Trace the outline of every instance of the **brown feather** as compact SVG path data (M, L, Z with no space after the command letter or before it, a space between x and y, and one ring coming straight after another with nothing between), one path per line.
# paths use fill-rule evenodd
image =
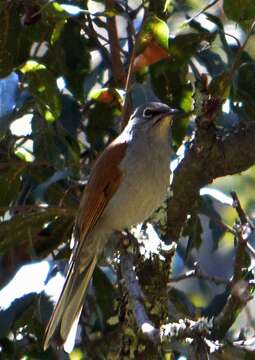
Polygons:
M125 154L127 143L118 143L118 137L109 145L97 160L92 170L89 180L82 197L75 225L75 232L76 232L74 248L75 250L71 259L73 262L79 255L81 250L85 245L87 233L91 231L100 217L104 209L111 198L118 188L122 175L119 165Z
M122 176L119 165L124 156L127 147L127 143L118 143L117 139L111 143L101 155L96 162L92 170L92 172L82 198L76 225L79 229L82 235L81 238L85 238L87 231L92 227L90 226L94 223L93 218L98 218L97 207L98 204L102 204L103 209L118 188Z
M63 344L66 340L74 322L76 321L82 309L87 287L97 261L97 255L86 254L86 240L102 214L109 201L118 188L121 180L122 174L119 165L125 154L128 143L122 142L117 138L109 145L95 163L89 180L84 192L78 212L75 224L74 235L74 244L67 277L59 299L51 317L45 332L44 341L45 350L51 342L55 341L59 345Z

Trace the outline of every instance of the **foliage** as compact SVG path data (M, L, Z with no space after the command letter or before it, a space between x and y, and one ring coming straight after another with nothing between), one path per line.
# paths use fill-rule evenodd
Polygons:
M240 142L245 150L245 129L254 129L255 99L254 75L255 71L254 32L255 9L254 0L232 1L228 0L208 2L203 0L102 1L70 0L67 5L65 1L13 0L0 3L0 263L0 357L4 359L68 359L62 350L52 348L43 353L42 346L43 333L63 281L64 264L70 255L70 242L75 212L95 158L117 134L126 121L133 108L147 101L157 99L192 114L173 125L173 145L178 155L172 162L177 177L183 163L175 165L192 152L192 146L206 154L199 177L199 189L207 184L207 155L215 150L209 141L217 144L241 129L244 135ZM218 164L215 154L215 178L226 174L231 176L197 192L195 197L179 198L178 206L172 209L178 219L184 203L190 201L191 209L180 222L184 232L177 238L169 236L172 224L165 203L142 228L133 228L132 233L136 239L129 249L144 299L136 299L139 309L143 309L161 336L156 342L143 332L134 312L134 298L123 282L125 271L134 271L126 266L126 251L110 243L94 273L81 320L79 335L71 359L177 359L181 356L191 359L204 359L208 355L210 359L230 359L237 354L240 360L254 357L254 317L247 303L253 296L254 285L253 262L254 229L248 215L242 216L242 207L229 198L229 191L234 189L239 193L244 207L252 218L255 207L254 194L255 173L252 167L243 176L234 175L249 167L242 158L233 164L234 171ZM195 178L196 164L192 163L191 172L185 173L181 183L191 192ZM179 186L174 183L168 201L169 205ZM231 159L226 149L226 163ZM178 241L175 249L173 240Z

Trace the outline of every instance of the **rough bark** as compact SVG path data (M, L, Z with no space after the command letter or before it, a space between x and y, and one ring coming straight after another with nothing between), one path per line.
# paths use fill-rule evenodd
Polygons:
M241 125L224 134L218 133L212 126L207 129L201 129L197 130L193 141L188 143L186 153L184 158L175 170L172 186L172 196L169 200L168 205L168 235L169 239L176 241L179 237L186 219L197 199L201 188L206 185L213 182L213 180L219 177L236 174L246 170L255 163L255 122L249 124Z

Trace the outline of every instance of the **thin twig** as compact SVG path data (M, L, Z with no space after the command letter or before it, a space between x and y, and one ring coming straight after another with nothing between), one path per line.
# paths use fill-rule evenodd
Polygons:
M111 54L112 73L113 75L115 86L119 86L122 88L124 88L126 76L124 66L121 60L119 40L118 37L116 22L116 18L114 17L108 17L107 20L107 27L110 46ZM114 0L106 0L106 10L112 10L114 7Z
M240 202L236 193L237 192L232 191L231 194L231 196L233 200L233 206L235 209L240 219L242 225L245 225L248 221L247 222L247 217L244 211L241 206Z
M236 233L235 237L237 241L235 257L234 263L234 267L233 276L231 282L231 292L228 298L226 303L221 312L214 320L214 336L223 337L228 330L232 325L236 319L237 315L245 306L250 299L248 282L243 280L243 268L245 261L245 255L247 247L247 238L248 240L247 231L250 235L250 229L248 221L248 217L243 209L236 193L232 191L231 195L233 199L233 206L236 210L240 220L240 223L236 223L235 228Z
M202 280L206 280L214 283L217 285L226 285L230 284L230 281L226 279L224 279L220 277L208 275L209 274L204 273L198 265L197 263L193 264L195 265L194 269L190 270L183 274L171 277L169 280L169 284L173 282L177 282L188 279L194 277L195 277Z
M95 31L92 21L88 16L88 19L90 19L89 24L89 26L83 23L82 24L83 29L90 35L91 35L96 42L98 46L99 47L103 49L107 52L106 48L105 50L105 44L110 45L110 41L106 37L99 33ZM126 51L121 48L119 48L120 52L124 55L126 55ZM99 39L100 39L106 43L104 44L101 43L97 40ZM109 58L109 53L108 56Z
M126 125L128 121L131 114L132 108L132 101L131 101L129 92L131 85L132 81L133 65L135 57L135 47L133 47L132 53L130 58L130 62L129 64L127 78L125 87L125 91L126 97L125 95L125 100L122 113L123 114L122 119L122 127L123 129Z
M232 78L236 69L238 68L240 61L241 56L250 38L254 31L255 27L255 21L254 21L246 38L242 46L240 47L239 48L235 57L234 62L232 68L230 72L230 78Z
M219 0L215 0L213 1L206 5L206 6L193 16L191 18L184 22L184 24L188 24L203 13L207 11L210 8L217 4L218 1L219 3Z
M240 220L242 226L241 226L239 231L241 232L241 238L245 243L247 249L251 255L255 258L255 250L251 244L250 245L249 240L254 237L254 225L252 221L251 221L249 217L243 209L241 205L240 201L236 193L237 192L231 192L231 195L233 199L233 205L236 210Z
M255 258L255 250L251 244L247 241L246 246L251 255Z
M232 191L231 194L231 195L233 199L233 207L235 208L240 220L242 225L247 225L247 224L252 228L250 229L254 229L254 226L248 215L245 212L242 207L239 199L236 193L237 192Z
M9 211L24 212L33 212L33 214L36 210L45 211L55 211L60 213L58 214L73 215L74 215L75 211L74 209L70 208L63 208L65 207L46 205L46 206L38 204L34 204L32 205L26 205L10 206L0 207L0 211L3 212Z
M224 32L224 35L230 37L236 41L238 48L240 48L242 46L240 40L235 36L234 35L227 32Z
M128 68L128 72L126 81L125 86L125 94L126 92L125 102L123 107L122 118L122 128L124 128L127 123L129 118L131 114L132 106L132 102L130 98L130 90L133 82L134 64L137 49L137 45L139 42L140 34L147 15L146 11L145 11L142 23L139 31L135 39L134 46L133 46L129 62Z
M85 32L86 33L94 40L101 55L105 63L109 64L111 63L109 54L106 48L105 47L99 40L100 35L95 31L92 21L89 15L87 15L88 25L86 25L83 21L82 23L82 27Z

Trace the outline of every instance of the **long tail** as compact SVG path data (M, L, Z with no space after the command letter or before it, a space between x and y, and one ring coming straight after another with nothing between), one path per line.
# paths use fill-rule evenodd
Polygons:
M64 286L59 299L47 326L44 337L44 350L46 350L52 342L60 346L64 344L65 351L70 352L72 351L74 345L76 332L80 315L83 305L87 288L97 262L97 258L95 255L86 267L79 273L79 267L74 267L74 262L70 267Z

